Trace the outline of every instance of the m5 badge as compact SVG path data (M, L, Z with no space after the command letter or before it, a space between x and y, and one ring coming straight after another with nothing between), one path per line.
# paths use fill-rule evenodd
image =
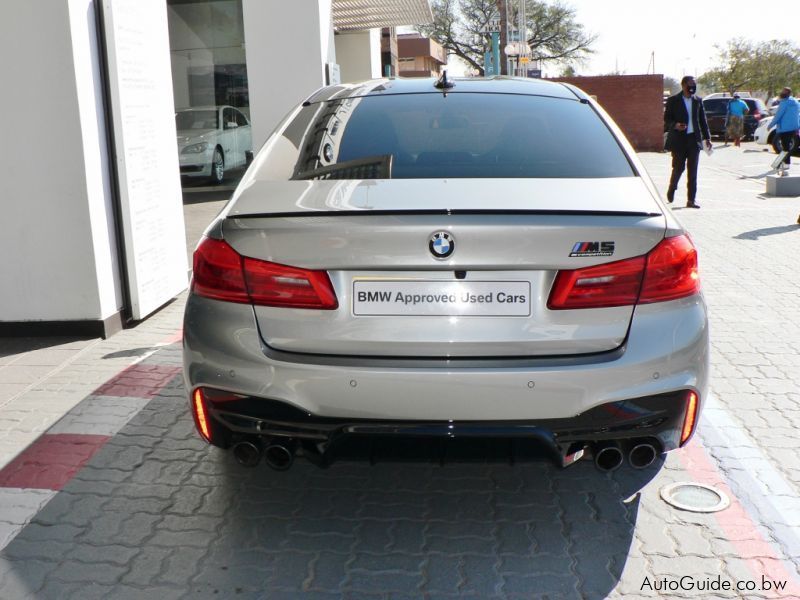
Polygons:
M612 256L615 248L615 241L594 241L592 242L578 242L573 245L571 253L568 255L571 257L595 257Z

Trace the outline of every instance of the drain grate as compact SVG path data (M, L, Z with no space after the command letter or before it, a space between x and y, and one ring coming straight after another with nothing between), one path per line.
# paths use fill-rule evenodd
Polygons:
M683 510L702 513L710 513L722 511L730 505L730 501L726 494L711 486L692 482L679 482L664 486L660 491L661 498L673 507Z

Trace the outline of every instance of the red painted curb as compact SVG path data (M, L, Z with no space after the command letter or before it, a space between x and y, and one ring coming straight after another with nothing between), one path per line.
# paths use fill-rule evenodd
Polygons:
M81 434L44 434L0 471L0 487L26 488L60 490L89 460L99 448L103 446L109 438L109 436Z

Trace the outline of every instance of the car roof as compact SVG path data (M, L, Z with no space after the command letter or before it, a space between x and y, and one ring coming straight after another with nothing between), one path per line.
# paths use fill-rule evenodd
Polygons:
M727 104L734 99L731 97L716 97L714 98L704 98L703 101L705 103L720 104L718 105ZM748 104L754 104L758 105L762 100L755 98L745 97L739 99Z
M716 92L704 96L704 99L732 99L733 95L728 92ZM741 99L747 99L752 98L751 94L748 92L735 92L740 95Z
M389 95L431 93L490 93L547 96L574 100L587 97L579 89L567 84L539 79L501 76L486 78L457 78L447 79L455 85L445 90L434 86L438 78L408 78L398 77L370 80L357 83L342 84L321 88L305 101L309 104L337 99Z

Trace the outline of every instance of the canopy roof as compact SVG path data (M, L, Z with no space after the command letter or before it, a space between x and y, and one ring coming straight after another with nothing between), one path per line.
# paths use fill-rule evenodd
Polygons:
M376 28L427 24L433 22L433 16L429 0L332 0L332 6L333 26L336 31L347 31L364 30Z

